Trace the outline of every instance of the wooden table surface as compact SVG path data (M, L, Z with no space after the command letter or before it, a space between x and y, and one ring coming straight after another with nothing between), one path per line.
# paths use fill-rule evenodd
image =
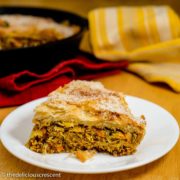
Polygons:
M127 72L122 72L122 73L115 75L103 78L97 80L101 81L106 87L113 90L122 91L127 94L140 97L151 101L158 104L169 111L177 120L180 125L180 94L175 93L168 88L159 85L155 85L149 84L140 78L134 75ZM69 180L71 179L76 180L91 180L89 179L99 180L110 179L115 180L120 179L124 180L129 179L148 180L152 179L161 180L180 180L180 142L178 142L174 148L166 155L158 160L147 165L141 167L126 171L106 174L92 175L83 175L75 174L61 173L61 180ZM36 0L25 1L8 0L4 1L0 1L0 5L25 5L46 7L63 9L75 12L83 16L86 16L88 11L96 7L103 6L122 5L127 5L136 3L136 5L143 3L141 1L128 1L108 0L94 0L90 1L76 0L77 1L69 0L64 0L60 1L56 0L52 1L44 0ZM28 164L16 158L7 151L0 142L0 176L2 172L3 173L53 173L55 172L36 167ZM164 4L164 2L169 3L173 7L179 12L178 5L180 4L177 0L175 1L171 0L163 1L150 1L144 0L143 4L152 4L152 2L158 4ZM11 107L9 108L0 108L0 122L13 110L17 107ZM167 131L168 134L168 128Z

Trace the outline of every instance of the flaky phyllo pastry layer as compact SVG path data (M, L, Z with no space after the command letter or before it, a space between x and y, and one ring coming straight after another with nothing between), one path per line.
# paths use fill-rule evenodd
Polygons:
M145 119L143 115L137 118L133 116L126 102L123 94L118 92L107 90L100 82L84 81L77 80L57 89L53 92L49 94L48 99L43 103L36 107L35 111L35 115L33 119L34 126L29 140L26 145L30 149L39 153L49 153L72 152L82 161L85 161L90 156L91 152L103 152L111 154L114 156L129 155L136 151L136 148L141 141L145 133Z

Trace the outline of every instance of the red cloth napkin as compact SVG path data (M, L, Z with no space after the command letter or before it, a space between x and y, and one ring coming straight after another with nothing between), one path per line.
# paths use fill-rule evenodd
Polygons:
M93 61L81 56L82 57L77 57L73 59L67 60L62 61L54 67L49 71L47 73L41 74L34 73L27 70L22 71L18 73L12 74L2 78L0 78L0 107L20 105L35 99L45 96L52 91L61 86L69 82L74 79L86 79L88 80L101 77L120 72L120 69L127 67L128 63L127 61L113 62L107 62L101 61L97 62Z

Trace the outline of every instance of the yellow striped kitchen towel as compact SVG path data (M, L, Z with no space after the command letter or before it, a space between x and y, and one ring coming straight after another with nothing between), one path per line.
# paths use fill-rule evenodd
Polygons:
M149 82L162 82L168 84L174 91L179 92L180 92L180 63L164 62L166 63L161 62L147 63L143 62L139 62L137 63L133 63L129 64L128 69L128 70L133 72L139 75Z
M141 7L120 7L100 8L90 11L88 17L89 23L90 41L92 48L93 54L98 58L106 60L114 61L118 60L125 59L136 61L142 61L147 60L152 62L155 61L171 61L180 62L180 20L178 16L170 7L166 6L143 6Z

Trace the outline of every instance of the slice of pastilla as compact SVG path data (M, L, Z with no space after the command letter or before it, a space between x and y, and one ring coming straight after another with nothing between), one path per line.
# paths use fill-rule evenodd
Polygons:
M39 153L48 153L71 152L75 153L78 151L88 151L105 152L115 156L128 155L136 151L137 146L139 145L144 136L146 123L143 115L138 118L133 116L126 102L123 94L121 93L105 89L103 85L99 82L75 80L71 82L63 87L61 87L49 94L47 101L39 105L35 110L35 115L33 119L34 126L29 140L26 145L30 149Z

